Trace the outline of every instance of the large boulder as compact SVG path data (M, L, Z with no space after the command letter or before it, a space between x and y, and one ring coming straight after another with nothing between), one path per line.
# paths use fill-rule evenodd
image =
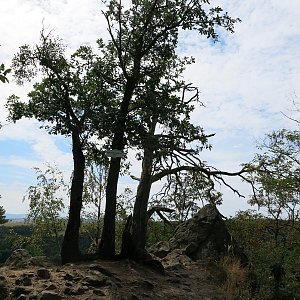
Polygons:
M50 260L45 256L38 256L32 257L29 252L25 249L15 249L9 257L4 264L6 266L17 268L24 268L32 266L49 267L51 264Z
M27 250L23 249L16 249L18 250L14 250L8 259L6 260L5 265L8 266L12 267L21 268L27 267L30 265L29 261L31 258L31 256Z
M219 260L225 253L229 252L239 257L240 257L242 263L246 263L247 259L228 231L222 216L215 205L208 204L201 209L190 219L182 223L176 228L174 236L169 240L169 247L171 251L178 249L184 252L187 256L193 260Z

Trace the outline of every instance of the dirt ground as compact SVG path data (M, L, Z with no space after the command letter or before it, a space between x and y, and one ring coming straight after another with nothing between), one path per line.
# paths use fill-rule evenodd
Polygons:
M109 261L97 260L87 263L69 264L64 266L42 265L37 266L31 265L22 268L11 266L4 266L0 268L0 299L84 299L88 300L99 299L119 299L123 300L128 299L136 300L141 299L176 299L185 300L197 299L210 300L225 299L219 284L221 275L218 269L212 264L207 264L199 262L191 262L187 265L180 264L170 265L166 266L165 275L160 274L148 266L142 266L133 261L128 260L118 261Z

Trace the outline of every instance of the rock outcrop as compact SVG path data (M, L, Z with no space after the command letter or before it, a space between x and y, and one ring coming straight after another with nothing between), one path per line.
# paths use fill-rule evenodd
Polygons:
M215 206L207 205L200 210L194 217L181 224L177 227L174 235L169 242L161 242L155 246L153 253L160 259L160 263L165 268L165 272L157 272L157 266L138 263L128 259L117 261L109 261L97 260L93 262L85 262L60 266L53 265L44 257L31 257L29 253L23 249L16 250L0 269L0 300L7 300L13 299L22 300L49 300L72 299L84 300L103 299L179 299L183 300L202 299L224 299L224 295L220 289L220 275L216 269L215 264L206 264L206 262L215 261L222 257L226 252L230 251L245 261L242 252L233 240L228 231L221 215Z
M23 251L18 250L8 261L7 264L0 268L0 300L7 300L15 299L20 300L51 300L72 299L82 300L111 299L111 300L118 299L122 300L131 299L139 300L146 299L179 299L183 300L204 299L223 299L223 295L216 281L212 280L215 271L211 270L209 266L204 266L191 261L187 256L183 266L170 266L165 275L161 275L147 266L143 265L131 260L110 261L98 260L73 264L68 264L61 266L49 265L48 267L32 265L32 258ZM22 252L25 258L20 257ZM22 265L26 267L16 267Z
M201 209L190 219L180 224L176 229L173 237L168 242L160 242L152 248L152 253L158 257L163 258L164 263L169 259L174 263L174 257L176 257L179 261L183 259L181 255L185 255L190 259L194 261L216 261L223 257L225 253L229 252L240 258L242 264L247 264L247 258L241 249L233 239L228 230L222 216L215 205L208 204Z

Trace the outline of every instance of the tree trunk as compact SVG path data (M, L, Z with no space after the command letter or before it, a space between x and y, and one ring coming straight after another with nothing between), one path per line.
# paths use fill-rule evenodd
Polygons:
M144 156L143 161L141 178L140 182L138 186L133 215L132 224L132 234L134 246L137 250L144 250L146 244L147 226L147 220L148 222L147 213L148 202L152 183L152 172L153 154L153 150L145 147L144 152Z
M149 258L145 249L147 234L147 226L148 218L147 209L152 183L152 177L153 155L154 155L153 148L154 144L153 139L157 122L157 118L153 116L151 121L149 119L149 130L148 135L144 143L144 153L142 167L141 178L138 186L134 209L132 218L124 230L123 234L126 238L126 243L122 242L121 257L127 257L142 261Z
M98 253L103 258L110 259L114 258L115 254L115 224L116 206L117 188L120 169L120 158L112 158L110 164L107 181L106 192L106 202L104 220L102 235Z
M111 158L108 175L107 181L106 192L106 200L104 220L103 229L101 239L98 250L98 254L103 258L111 259L115 257L115 228L116 206L117 188L121 165L121 158ZM117 127L116 127L112 143L112 149L124 150L124 143L124 139L126 128L126 119L127 117L129 104L136 84L134 79L129 78L126 84L124 96L121 105L119 118L117 120Z
M85 158L83 153L78 130L74 129L72 133L72 141L73 145L72 150L73 154L74 170L71 187L70 204L69 215L68 222L63 241L62 245L61 256L62 260L62 264L78 261L80 259L79 242L80 215L82 205L82 199L84 178L85 162Z

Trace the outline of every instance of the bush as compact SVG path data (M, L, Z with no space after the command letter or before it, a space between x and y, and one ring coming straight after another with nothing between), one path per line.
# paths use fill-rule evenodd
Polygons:
M282 220L279 225L281 229L279 237L275 238L273 228L277 225L274 220L255 215L253 216L238 215L238 216L227 221L228 227L234 237L243 247L245 252L249 259L253 272L257 275L257 280L260 284L258 293L255 299L299 299L300 291L300 223L296 222L293 227L289 226L287 222Z

